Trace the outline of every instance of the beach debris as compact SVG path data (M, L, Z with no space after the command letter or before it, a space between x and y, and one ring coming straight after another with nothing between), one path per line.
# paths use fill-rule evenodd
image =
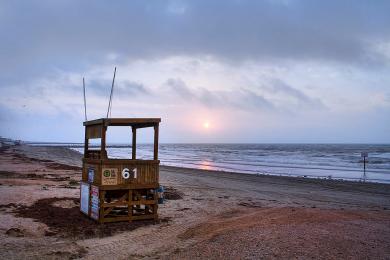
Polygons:
M65 200L67 199L61 199L63 200L58 200L52 203L52 206L57 207L65 208L69 208L78 207L79 205L79 204L77 200L71 199Z
M79 198L67 197L63 197L59 198L47 198L38 200L33 204L29 206L23 205L11 211L17 217L30 218L35 220L48 226L50 228L45 233L46 236L51 236L66 237L80 239L99 237L108 237L122 232L135 230L137 228L160 223L167 223L171 220L168 218L161 218L156 221L152 220L138 221L131 224L130 226L128 222L119 222L108 225L96 225L96 222L88 218L80 217L79 205ZM75 205L70 208L71 204Z
M58 188L73 189L77 189L80 187L76 186L67 184L62 184L57 186Z
M73 251L64 251L56 250L49 253L48 254L51 258L54 257L56 258L54 259L80 259L84 257L88 252L84 247L78 246L77 250Z
M169 200L176 200L183 199L184 194L176 189L172 187L165 187L164 194L164 199Z
M58 234L57 232L49 230L46 230L44 234L46 236L54 236Z
M8 235L14 237L23 237L25 236L23 231L21 229L17 228L11 228L7 230L6 233Z
M69 186L70 185L74 186L79 185L79 181L71 179L69 182Z
M157 190L158 202L158 204L163 204L164 200L164 188L161 184Z
M185 207L177 210L178 211L186 211L191 209L192 208Z
M261 203L255 202L241 202L237 203L237 205L251 208L260 208L262 207Z

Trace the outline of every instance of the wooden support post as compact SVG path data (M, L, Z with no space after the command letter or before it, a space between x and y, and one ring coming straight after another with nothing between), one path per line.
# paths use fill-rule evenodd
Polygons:
M138 190L134 193L136 194L136 199L137 201L141 200L141 196ZM135 208L136 208L138 212L140 208L140 204L136 204Z
M88 146L89 145L88 142L89 142L87 134L87 128L89 127L85 127L85 134L84 149L84 158L87 158Z
M155 189L154 192L154 198L155 204L153 206L153 217L156 222L158 219L158 198L157 189Z
M136 160L136 128L134 127L132 127L132 160Z
M99 208L100 206L99 215L99 221L97 222L101 223L99 224L104 223L104 208L102 206L104 203L105 195L106 191L102 190L104 191L99 191L99 197L100 203Z
M158 146L159 130L159 126L157 123L154 127L154 160L158 160Z
M101 136L101 157L99 158L105 159L107 158L106 145L106 133L107 127L103 125L101 131L102 131Z
M149 214L150 213L149 210L150 210L150 206L145 204L145 214ZM146 190L145 192L146 196L146 200L148 200L149 194L149 190Z
M133 221L132 220L133 211L133 207L132 200L133 202L132 193L132 189L129 189L128 192L128 212L129 222Z

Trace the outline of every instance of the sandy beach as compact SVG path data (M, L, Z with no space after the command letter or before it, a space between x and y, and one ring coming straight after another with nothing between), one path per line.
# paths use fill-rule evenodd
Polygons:
M160 182L166 189L166 202L159 207L159 220L99 225L79 213L79 182L81 178L81 154L64 148L52 147L35 147L22 145L1 148L0 159L0 259L7 259L144 259L207 259L293 259L390 259L390 185L329 180L241 174L169 167L162 166L160 170Z

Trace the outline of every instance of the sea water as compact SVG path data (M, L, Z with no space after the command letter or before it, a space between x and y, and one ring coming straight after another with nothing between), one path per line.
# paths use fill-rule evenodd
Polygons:
M341 179L359 181L365 180L375 182L390 183L390 145L384 144L159 144L159 159L163 165L202 169L207 170L226 171L253 174L292 176L297 176L311 178ZM131 146L117 144L108 146L107 151L110 158L131 158ZM137 144L137 159L153 159L153 144ZM364 176L362 152L368 152L366 168L366 174ZM83 149L81 145L69 145L71 148L82 153Z

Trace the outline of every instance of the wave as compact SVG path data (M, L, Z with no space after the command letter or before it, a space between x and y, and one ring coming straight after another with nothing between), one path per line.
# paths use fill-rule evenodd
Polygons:
M214 170L239 172L253 174L265 174L295 176L303 176L315 178L332 178L354 180L366 179L370 181L390 182L390 145L377 145L311 144L161 144L159 148L159 156L162 165ZM114 158L131 158L131 146L127 144L110 144L107 149L108 155ZM150 159L153 155L153 146L149 144L139 144L137 148L137 155L142 159ZM366 175L363 174L363 163L360 155L363 151L369 153ZM82 148L72 144L73 149L83 152Z

